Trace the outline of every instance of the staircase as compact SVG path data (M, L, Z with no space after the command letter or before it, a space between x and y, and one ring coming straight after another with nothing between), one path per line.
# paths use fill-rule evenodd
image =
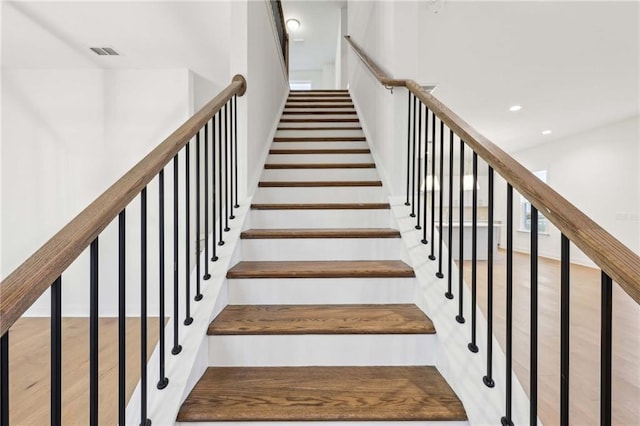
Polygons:
M399 259L402 251L400 233L390 227L391 217L386 197L351 100L347 91L291 92L251 208L249 228L241 234L241 261L227 272L229 303L208 327L209 367L189 394L178 415L178 422L285 421L373 421L390 423L404 421L467 423L464 407L434 366L437 347L435 329L429 318L414 304L415 281L413 268Z

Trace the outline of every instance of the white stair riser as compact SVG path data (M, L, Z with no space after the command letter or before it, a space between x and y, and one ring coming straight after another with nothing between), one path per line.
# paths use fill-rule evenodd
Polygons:
M321 127L343 127L347 128L352 127L359 127L360 125L359 121L353 122L327 122L324 121L320 122L281 122L278 127L294 127L298 128ZM357 120L357 117L351 117L353 118Z
M285 279L227 279L229 304L247 305L260 304L381 304L406 303L416 303L414 298L416 282L414 278L338 278L334 279L318 278L289 278Z
M276 137L362 137L365 135L361 129L342 129L340 130L278 130L276 133ZM315 126L307 126L310 127L317 127Z
M260 187L256 192L253 203L341 203L367 203L384 202L386 198L383 191L382 187L272 187Z
M365 141L339 141L327 142L329 141L311 142L305 141L303 142L275 142L271 145L271 149L348 149L352 148L361 149L366 149L370 147Z
M289 119L287 118L296 119L304 119L306 120L323 119L323 120L328 119L334 120L337 119L357 119L357 114L346 114L342 113L328 114L314 114L302 113L303 114L296 113L293 114L284 114L282 118ZM312 124L311 122L306 124Z
M337 228L341 227L364 228L376 228L389 227L391 223L390 211L385 209L373 209L369 210L251 210L251 227L256 228Z
M379 175L376 168L366 168L346 169L343 168L339 169L306 169L302 170L296 169L264 169L261 180L264 181L324 181L347 180L379 180Z
M339 334L328 335L262 335L240 336L209 336L209 366L223 366L227 367L252 366L262 367L277 366L379 366L434 365L437 351L435 334L384 335L374 334L363 335Z
M300 163L304 164L309 163L313 164L334 163L373 163L374 161L371 154L270 154L267 158L267 164L293 164Z
M358 260L391 260L399 258L401 251L401 240L397 238L371 238L365 239L347 238L341 239L319 238L309 239L248 239L242 240L242 255L244 261L302 261L325 260L352 260L356 255Z

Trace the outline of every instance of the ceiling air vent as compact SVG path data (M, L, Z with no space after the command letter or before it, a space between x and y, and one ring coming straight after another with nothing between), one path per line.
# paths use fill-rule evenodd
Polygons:
M119 54L118 52L113 49L109 47L90 47L91 50L98 55L103 56L118 56Z

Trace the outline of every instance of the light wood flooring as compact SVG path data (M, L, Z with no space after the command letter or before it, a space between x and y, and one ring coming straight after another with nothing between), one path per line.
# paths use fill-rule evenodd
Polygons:
M21 318L10 330L10 422L12 426L38 426L50 424L50 320L46 318ZM62 420L63 425L89 425L89 318L63 318L62 331L62 367L63 403ZM118 361L118 331L117 318L101 318L99 322L99 425L117 425ZM140 322L138 318L128 318L126 322L127 372L126 381L127 399L131 396L140 378ZM148 351L149 357L158 340L158 318L148 318ZM149 377L150 383L157 383L158 377Z
M599 425L600 340L600 270L573 264L571 268L570 319L570 425ZM612 425L640 425L640 307L618 286L614 284L613 299L613 344ZM539 257L538 378L538 416L545 425L559 425L560 343L560 262ZM525 389L529 394L530 320L530 255L515 252L514 256L513 327L513 361L514 369ZM505 298L506 253L500 249L494 264L494 333L503 348L505 340ZM478 303L486 316L487 296L486 261L479 261L478 266ZM471 284L471 262L464 260L464 273L466 284ZM465 327L470 327L470 321L468 317ZM480 348L480 353L484 355L486 348Z

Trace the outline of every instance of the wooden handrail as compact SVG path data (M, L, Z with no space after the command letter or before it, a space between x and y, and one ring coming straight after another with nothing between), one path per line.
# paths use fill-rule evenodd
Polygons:
M506 180L579 248L601 269L620 285L631 298L640 304L640 257L605 230L553 189L539 179L521 164L477 131L444 104L426 91L415 81L407 79L401 80L393 79L380 68L350 37L344 37L358 56L381 84L387 87L405 87L412 93L487 163Z
M248 87L245 78L240 75L235 75L230 84L198 112L190 118L71 221L6 278L0 284L0 337L4 334L20 317L115 218L174 157L205 124L235 95L242 96Z

